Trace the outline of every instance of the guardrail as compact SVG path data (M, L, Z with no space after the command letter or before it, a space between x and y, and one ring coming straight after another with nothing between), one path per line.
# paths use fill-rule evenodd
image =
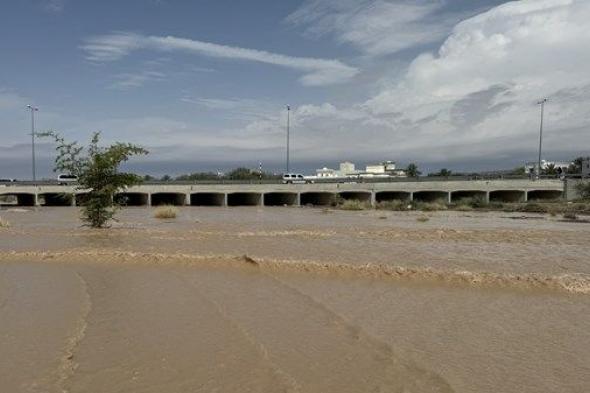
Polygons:
M476 181L499 180L537 180L529 176L511 175L474 175L472 176L447 176L449 177L435 176L405 177L389 177L329 178L313 179L313 183L384 183L438 181ZM219 180L195 180L145 181L141 184L148 185L210 185L225 184L229 185L238 184L283 184L282 179L242 180L235 180L221 179ZM24 181L19 181L0 183L0 186L38 186L59 185L58 180L50 180L30 181L26 180ZM553 180L560 179L560 176L541 176L539 180ZM569 175L564 178L580 178L580 175Z

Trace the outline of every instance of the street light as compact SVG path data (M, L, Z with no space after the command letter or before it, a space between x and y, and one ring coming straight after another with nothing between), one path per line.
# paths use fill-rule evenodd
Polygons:
M288 105L286 106L287 112L287 143L286 164L286 173L290 173L290 156L289 158L290 152L290 106Z
M39 108L35 107L31 105L27 105L27 107L31 112L31 126L32 148L32 177L33 181L36 181L36 172L35 151L35 120L34 115L36 111L39 111Z
M543 126L544 114L544 110L545 104L548 100L549 99L545 98L536 103L541 106L541 111L540 128L539 149L537 171L536 176L537 174L537 179L539 179L541 174L541 166L542 148Z

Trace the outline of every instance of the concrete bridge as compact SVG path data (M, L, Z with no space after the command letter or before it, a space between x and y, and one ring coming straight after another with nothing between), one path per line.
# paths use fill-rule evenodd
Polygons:
M148 184L131 187L120 192L116 197L118 201L128 206L152 206L165 204L195 206L297 206L304 205L329 206L339 198L360 200L374 205L380 202L398 200L409 201L434 201L441 200L448 203L456 202L464 198L479 197L491 202L524 202L534 200L552 200L564 197L564 183L556 179L531 181L531 180L512 180L440 181L419 181L376 183L332 183L298 184L165 184L152 185ZM79 190L74 186L52 185L9 185L0 187L0 203L21 206L76 206L82 203L86 194L86 190Z

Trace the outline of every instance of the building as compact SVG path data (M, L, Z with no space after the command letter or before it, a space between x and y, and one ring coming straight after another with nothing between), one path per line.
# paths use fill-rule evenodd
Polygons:
M541 170L545 170L552 166L556 169L558 173L565 173L568 169L572 162L565 162L553 161L541 160ZM536 173L536 169L539 163L535 162L529 162L524 165L525 173L532 174Z
M586 158L588 159L582 160L582 167L581 172L583 177L590 177L590 158Z
M364 171L357 170L355 164L348 161L346 161L339 164L339 169L337 170L325 167L320 169L316 169L316 178L339 178L362 177L405 177L406 175L405 171L400 169L396 169L396 163L393 161L385 161L378 164L367 165Z

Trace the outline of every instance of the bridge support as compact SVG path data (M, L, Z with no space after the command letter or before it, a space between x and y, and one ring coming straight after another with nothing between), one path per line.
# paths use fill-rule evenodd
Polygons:
M222 193L194 193L190 195L190 206L227 206L227 201L226 194Z
M263 195L264 199L264 206L297 206L299 205L298 201L299 197L299 193L283 192L272 192L270 193L266 193Z

